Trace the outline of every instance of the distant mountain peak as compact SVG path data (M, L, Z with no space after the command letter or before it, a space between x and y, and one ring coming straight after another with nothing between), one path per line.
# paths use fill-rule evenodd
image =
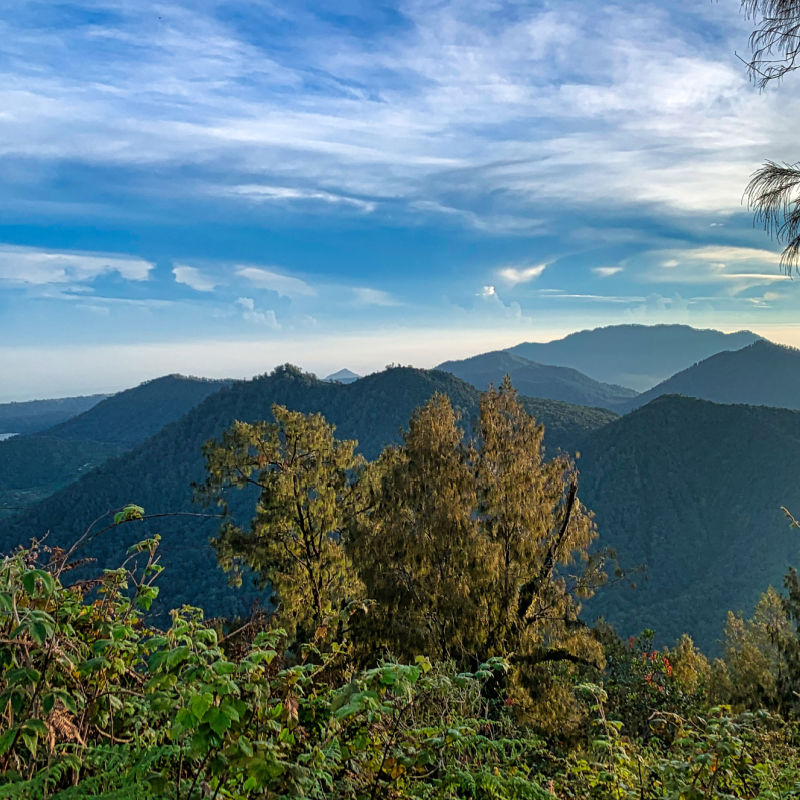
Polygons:
M662 395L681 395L724 404L742 404L800 410L800 349L775 343L765 339L759 339L739 349L723 351L692 364L628 403L628 409L646 404Z
M331 374L324 378L325 381L346 384L354 382L362 377L356 373L346 368L343 368L336 372Z
M645 391L678 372L721 351L738 350L760 339L756 333L745 330L727 334L713 329L699 329L683 324L660 324L656 325L620 324L579 331L560 339L545 343L525 342L510 348L510 352L540 363L575 368L597 381L631 387L639 391Z

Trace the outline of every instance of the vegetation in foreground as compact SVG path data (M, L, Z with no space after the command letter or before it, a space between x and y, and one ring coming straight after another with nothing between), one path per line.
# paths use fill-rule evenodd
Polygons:
M767 591L751 619L728 618L725 658L710 664L685 636L670 650L654 649L650 630L624 643L603 623L589 629L579 618L580 601L602 583L605 557L588 555L595 526L576 496L574 468L566 458L542 459L542 429L522 410L510 385L484 395L476 440L465 445L447 398L437 396L415 414L403 443L366 465L319 415L307 416L276 407L274 424L235 425L205 449L209 477L201 492L225 506L227 493L249 486L258 499L249 529L224 519L216 544L220 562L232 575L249 570L273 587L277 612L234 622L205 621L195 608L174 609L166 631L149 625L160 569L157 537L138 542L123 566L70 584L78 553L35 544L0 561L0 798L475 798L611 798L800 797L797 702L800 685L800 585L794 572L787 576L787 595ZM139 525L144 510L132 504L115 515L115 527Z

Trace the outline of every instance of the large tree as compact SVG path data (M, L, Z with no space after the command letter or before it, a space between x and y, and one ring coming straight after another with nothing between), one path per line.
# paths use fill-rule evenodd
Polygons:
M800 54L800 0L743 0L742 7L748 17L754 20L755 26L750 38L752 53L748 66L752 78L762 89L774 81L778 81L797 68ZM788 273L800 267L800 162L778 162L769 160L753 175L746 188L749 205L765 228L783 246L782 263Z
M360 629L362 638L373 653L384 648L405 659L420 654L452 659L465 668L502 654L514 663L513 700L541 719L543 705L565 712L569 692L563 692L557 703L541 703L558 688L554 673L580 665L591 666L601 661L599 646L579 618L580 602L603 580L602 557L590 557L587 549L597 534L592 519L577 498L577 474L571 461L562 455L548 461L542 455L543 430L521 406L508 379L498 388L483 394L475 444L466 444L448 399L438 395L416 413L401 446L388 450L370 470L373 501L348 542L368 596L376 601L376 607Z
M276 422L235 423L217 440L209 441L204 447L208 478L199 491L205 498L214 500L224 509L224 519L214 543L221 567L238 577L245 568L254 571L264 585L271 584L276 598L278 621L301 639L320 638L352 601L362 598L361 586L343 545L342 535L361 505L359 476L364 460L355 453L356 441L336 439L333 427L319 414L306 415L275 404L271 409ZM255 489L257 511L246 529L238 525L229 510L229 489Z

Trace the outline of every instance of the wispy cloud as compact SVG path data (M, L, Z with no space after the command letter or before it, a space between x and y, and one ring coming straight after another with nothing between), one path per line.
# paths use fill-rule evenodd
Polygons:
M276 272L272 270L258 267L238 267L236 271L236 275L258 288L276 292L280 295L290 298L295 297L312 297L317 295L317 289L301 279Z
M219 284L207 276L199 269L188 265L175 265L172 270L176 282L188 286L196 291L207 292L213 291Z
M280 327L274 310L257 310L254 299L249 297L239 297L235 303L240 308L241 317L246 321L264 325L276 331Z
M353 288L352 290L356 303L360 305L386 307L396 306L400 305L399 301L393 297L386 291L369 288Z
M602 278L614 276L624 271L623 266L601 266L592 268L592 272Z
M512 286L522 283L527 283L532 281L541 276L547 267L547 263L542 263L534 266L522 267L508 267L498 270L498 275L506 282Z
M154 267L153 263L134 257L115 255L102 255L94 253L64 252L0 245L0 282L15 285L35 285L83 283L109 273L116 273L126 280L137 281L146 281Z
M377 204L373 202L317 189L306 189L255 184L233 186L228 190L223 190L222 194L241 198L255 203L274 202L313 201L351 206L365 213L372 212Z

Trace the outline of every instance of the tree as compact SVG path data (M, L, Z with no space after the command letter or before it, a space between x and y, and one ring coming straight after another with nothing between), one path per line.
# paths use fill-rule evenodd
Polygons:
M581 660L575 635L582 640L585 627L578 619L581 598L589 597L604 577L602 571L603 555L591 559L587 550L597 534L594 523L577 498L577 471L565 455L545 462L542 447L544 429L522 407L507 375L500 389L491 388L482 395L479 424L480 440L474 469L479 499L478 516L482 533L491 544L494 557L492 590L487 599L489 622L485 646L492 655L497 647L513 651L529 664L560 660ZM577 563L583 566L570 575L564 569Z
M542 428L523 410L508 379L499 390L491 389L482 398L477 442L466 445L447 397L437 396L415 414L401 446L387 450L371 471L373 501L351 537L352 558L376 607L360 631L373 651L388 648L403 659L420 654L453 659L465 669L495 656L508 655L518 668L512 702L530 711L541 708L541 698L563 688L560 708L563 722L569 687L552 680L556 672L576 665L595 666L602 660L601 648L578 617L581 602L603 578L601 557L591 558L587 551L597 532L592 520L577 498L577 478L574 466L563 456L547 462L542 458Z
M471 466L472 450L462 442L463 435L448 397L437 393L412 416L401 446L386 448L367 476L372 496L369 513L356 521L351 541L352 555L369 596L376 604L362 625L361 635L373 653L385 648L400 656L426 655L440 659L454 658L461 662L476 650L487 625L485 606L485 550L474 512L478 500Z
M329 622L361 595L361 587L341 539L350 519L360 511L359 476L364 460L355 453L357 442L336 440L333 427L319 414L305 415L275 404L271 409L276 422L235 423L217 440L208 441L203 448L208 478L198 491L204 499L216 501L226 514L214 543L220 565L240 581L243 569L253 570L263 585L271 584L276 595L278 621L297 637L322 635ZM254 487L258 493L255 515L246 531L234 523L227 498L228 490Z
M800 163L780 163L769 160L754 173L745 191L750 207L767 232L783 246L782 264L788 273L800 266ZM751 77L762 89L800 66L797 62L800 51L800 0L742 0L742 7L747 17L756 20L756 26L750 38L752 57L748 64Z

